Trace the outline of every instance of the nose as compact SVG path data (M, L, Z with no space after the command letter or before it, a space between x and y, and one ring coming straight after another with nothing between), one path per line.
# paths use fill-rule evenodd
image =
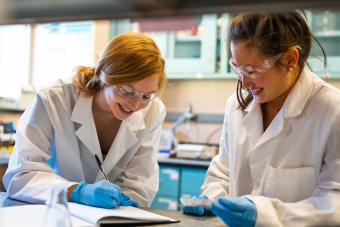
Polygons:
M238 78L242 83L242 87L245 89L247 89L251 87L251 83L252 83L251 79L247 76L243 75L245 74L240 74L238 77Z

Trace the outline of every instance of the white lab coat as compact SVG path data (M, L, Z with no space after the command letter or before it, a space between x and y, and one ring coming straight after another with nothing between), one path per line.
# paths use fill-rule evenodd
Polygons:
M315 226L340 225L340 93L338 89L324 82L309 70L306 66L282 107L264 133L260 105L253 102L243 111L238 108L238 103L235 96L229 98L226 109L223 133L221 139L219 154L214 158L208 170L205 181L202 187L202 193L213 199L222 196L229 197L246 196L254 202L257 208L257 215L256 226Z
M85 181L91 183L103 178L93 154L97 154L103 162L103 160L92 112L92 104L93 96L86 96L70 82L59 80L56 84L39 92L34 102L24 113L19 122L14 150L9 162L9 166L3 179L4 184L10 196L16 199L36 203L44 202L49 199L50 191L54 186L68 187L80 181ZM159 178L157 157L161 126L165 116L165 107L158 97L145 108L134 113L122 122L118 132L103 163L103 168L112 182L116 183L122 187L122 191L143 206L149 206L158 189Z

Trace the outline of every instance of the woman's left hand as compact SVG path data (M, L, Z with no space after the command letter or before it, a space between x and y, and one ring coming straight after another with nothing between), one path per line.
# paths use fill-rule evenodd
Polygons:
M212 212L216 215L220 217L224 222L226 224L230 227L254 227L256 220L257 212L255 204L250 200L246 198L242 197L235 198L220 198L212 203Z

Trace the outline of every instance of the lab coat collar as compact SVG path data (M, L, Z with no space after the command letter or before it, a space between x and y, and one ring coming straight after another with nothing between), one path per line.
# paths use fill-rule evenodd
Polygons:
M75 105L72 112L71 119L74 122L76 122L80 124L83 124L88 121L92 114L92 106L93 96L87 96L81 92L78 97L76 101Z
M287 97L283 106L284 116L286 118L295 117L301 114L308 100L311 95L313 88L314 80L318 77L313 73L312 73L307 65L306 65L300 75L294 86Z
M93 96L87 96L81 92L78 97L75 104L71 117L72 121L80 124L79 128L75 132L77 136L80 140L88 149L92 153L102 157L102 155L98 138L92 112L92 106Z
M131 131L136 132L136 131L145 129L145 122L144 117L143 110L139 110L139 111L133 113L133 114L123 121Z

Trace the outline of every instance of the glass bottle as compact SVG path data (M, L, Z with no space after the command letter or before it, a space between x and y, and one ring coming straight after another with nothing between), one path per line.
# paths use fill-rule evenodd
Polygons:
M51 191L51 195L50 200L46 201L47 209L44 218L43 222L42 227L72 227L71 217L68 209L67 202L67 197L66 190L64 189L60 189L56 188Z

